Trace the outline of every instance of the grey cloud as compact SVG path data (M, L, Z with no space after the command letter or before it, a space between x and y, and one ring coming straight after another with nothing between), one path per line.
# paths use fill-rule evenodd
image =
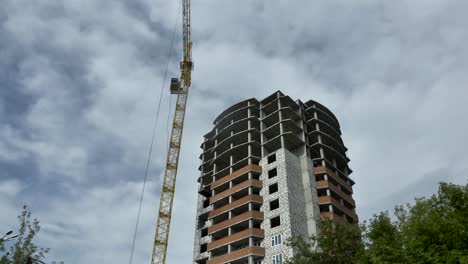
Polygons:
M369 219L374 214L380 211L384 211L386 210L392 213L396 205L404 205L408 203L413 204L416 198L429 197L438 191L438 184L441 182L450 182L463 185L466 184L466 176L467 170L461 171L457 171L448 167L435 169L421 176L416 175L416 177L409 177L407 185L400 189L394 188L390 185L385 188L386 194L383 198L371 201L363 208L360 209L363 213L359 216L363 220Z
M354 172L356 201L362 219L390 206L399 197L408 194L401 201L411 200L413 194L434 192L438 180L462 182L466 177L468 159L464 131L468 130L467 85L468 52L464 45L468 40L465 1L400 1L392 2L304 1L248 2L204 0L193 2L192 18L195 68L181 156L169 253L170 263L189 263L192 254L199 146L212 121L221 111L237 101L252 97L262 98L279 89L296 99L315 99L328 106L339 117ZM178 1L108 1L74 0L62 2L7 1L0 12L0 121L0 198L0 208L10 213L0 216L0 226L10 226L16 221L12 217L23 203L29 203L44 225L41 242L53 249L51 257L71 263L126 263L154 116L155 105L165 69L167 52L178 6ZM149 188L146 194L135 262L149 262L166 146L166 120L170 96L165 90L152 162ZM179 27L169 77L177 76L181 45ZM22 191L12 193L2 188L13 184Z

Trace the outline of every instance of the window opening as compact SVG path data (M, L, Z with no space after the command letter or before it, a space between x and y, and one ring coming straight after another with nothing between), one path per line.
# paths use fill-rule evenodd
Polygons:
M270 220L271 228L277 227L280 226L281 222L280 221L280 216L276 216L278 217L275 217Z
M273 155L270 155L267 159L268 164L270 164L276 161L276 154L271 154Z
M270 202L270 211L272 211L279 208L279 199L277 199Z
M276 176L277 176L277 168L275 168L273 169L268 171L268 178L270 179Z
M269 186L269 194L272 194L277 192L278 190L278 183L275 183Z

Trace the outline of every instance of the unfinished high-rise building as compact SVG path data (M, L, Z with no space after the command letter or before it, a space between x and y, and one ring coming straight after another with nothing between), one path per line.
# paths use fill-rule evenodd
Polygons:
M347 149L342 142L339 122L332 112L316 101L295 101L279 91L260 101L254 98L240 102L228 108L215 119L213 129L203 137L199 183L199 190L194 251L194 263L203 264L229 263L234 264L282 263L295 254L294 250L283 242L291 236L311 236L317 233L316 221L320 216L356 223L355 203L352 197L354 181L348 177L352 172L348 165Z

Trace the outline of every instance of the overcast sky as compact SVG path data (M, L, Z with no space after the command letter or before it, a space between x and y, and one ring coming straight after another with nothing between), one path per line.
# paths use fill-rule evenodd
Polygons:
M380 210L392 209L395 204L412 201L415 196L429 195L436 191L439 180L465 184L468 173L467 135L468 125L468 1L460 0L330 1L194 0L192 6L193 54L195 65L182 148L169 250L169 263L191 263L192 256L200 144L217 114L234 103L252 97L262 99L278 89L295 99L319 101L332 110L341 122L344 142L349 149L358 214L363 221ZM0 234L16 227L16 216L24 203L28 205L43 227L37 243L52 249L47 260L63 260L67 263L128 263L132 236L157 103L164 76L172 31L176 23L179 0L0 0ZM150 183L145 195L134 263L149 263L159 198L160 181L166 153L167 119L170 97L166 83L150 173ZM181 49L181 23L178 22L174 56L170 60L169 77L177 77Z

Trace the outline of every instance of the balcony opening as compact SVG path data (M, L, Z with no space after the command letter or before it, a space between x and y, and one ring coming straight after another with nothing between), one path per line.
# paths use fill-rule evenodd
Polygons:
M228 246L226 246L228 245L224 246L211 250L212 258L218 257L223 255L228 254Z
M255 211L260 211L261 207L261 204L257 203L251 203L252 205L252 210Z
M207 199L203 201L203 208L207 208L208 207L210 203L209 204L209 199Z
M253 224L253 228L261 228L261 221L254 221Z
M201 237L204 237L208 235L208 230L209 229L205 228L201 230Z
M327 193L327 189L318 189L317 192L318 197L328 196Z
M247 238L235 242L231 244L231 252L233 252L249 246L249 238Z
M329 212L330 210L329 206L327 205L319 205L320 211L321 212Z
M277 199L270 202L270 211L272 211L279 208L279 199Z
M315 175L316 181L320 181L325 180L324 174L317 174Z
M200 253L203 253L207 251L207 244L204 244L200 245Z
M212 234L212 237L213 241L219 240L228 236L228 234L229 234L227 229L222 229L224 230L221 230Z

